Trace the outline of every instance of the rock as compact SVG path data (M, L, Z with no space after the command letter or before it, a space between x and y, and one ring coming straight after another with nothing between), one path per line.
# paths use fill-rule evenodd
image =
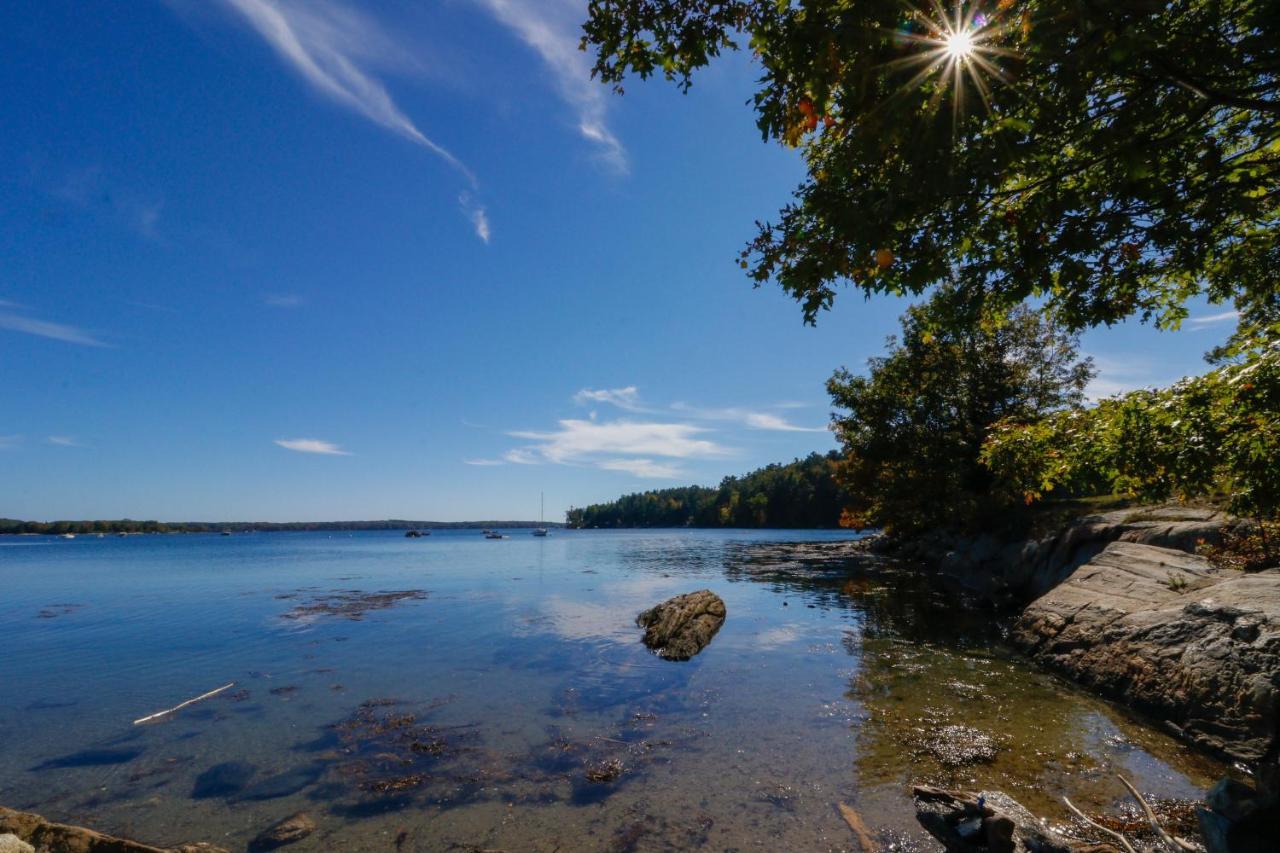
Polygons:
M1215 570L1203 557L1147 545L1115 542L1073 572L1067 580L1029 605L1014 625L1011 640L1040 663L1171 724L1192 742L1224 758L1256 764L1280 748L1280 569L1248 574Z
M1105 845L1093 845L1072 841L1047 829L1026 809L1006 794L997 791L977 793L945 790L927 786L915 786L913 790L917 818L923 827L951 853L1073 853L1087 849L1099 852L1115 849Z
M701 590L675 597L639 614L636 621L637 625L646 629L643 640L646 646L663 657L672 660L687 660L701 651L712 639L723 624L727 613L724 601L710 590Z
M299 812L283 820L259 834L250 844L249 851L270 851L300 841L314 832L316 828L315 822L304 812Z
M0 807L0 838L10 835L44 853L230 853L223 848L201 843L162 848L103 834L86 828L50 822L36 814L20 812ZM14 848L16 852L24 848Z
M1197 817L1207 850L1211 853L1261 853L1275 849L1275 839L1280 836L1280 802L1267 792L1230 778L1224 778L1215 785L1206 796L1206 808L1197 809Z
M1048 592L1114 542L1128 542L1193 552L1200 542L1218 543L1224 528L1241 523L1236 519L1213 510L1175 505L1132 508L1083 517L1053 535L1029 541L1007 541L988 534L961 538L939 532L898 546L898 555L936 570L946 580L987 603L1002 608L1018 608Z
M12 833L0 834L0 853L35 853L35 848Z

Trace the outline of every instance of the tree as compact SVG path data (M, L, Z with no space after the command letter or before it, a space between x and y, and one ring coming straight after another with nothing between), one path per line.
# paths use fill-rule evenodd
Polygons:
M1034 424L1004 422L991 431L982 459L1003 491L1023 494L1029 502L1061 489L1127 493L1145 501L1184 500L1226 495L1228 509L1237 514L1274 522L1280 515L1280 344L1274 341L1237 361L1158 390L1142 390L1107 399L1087 410L1060 413Z
M1172 327L1186 315L1185 302L1198 293L1245 310L1276 293L1280 242L1280 0L991 0L946 7L889 0L591 0L582 46L595 49L595 75L618 88L629 75L662 75L687 89L695 72L721 53L747 44L763 69L754 103L761 135L801 149L809 174L775 222L761 224L740 260L758 286L773 279L800 303L808 323L831 304L842 281L871 294L918 294L941 281L954 282L958 303L973 309L958 320L968 323L983 304L996 310L1038 296L1067 328L1077 329L1134 315Z
M948 316L944 298L909 309L902 319L902 339L889 338L887 355L871 359L867 374L859 377L842 368L827 383L834 406L833 426L846 454L839 476L848 496L846 525L882 527L894 534L910 535L935 526L961 530L994 528L1022 502L1020 493L993 488L998 482L980 462L980 453L995 423L1035 424L1050 413L1081 404L1085 386L1093 374L1092 361L1078 357L1076 336L1022 305L1001 317L993 317L965 332L937 319Z

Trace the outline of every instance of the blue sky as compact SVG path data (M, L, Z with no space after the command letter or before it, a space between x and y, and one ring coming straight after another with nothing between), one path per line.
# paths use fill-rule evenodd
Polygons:
M832 447L822 383L837 365L862 366L894 329L904 303L847 294L813 329L775 288L753 289L733 261L759 218L771 218L803 174L795 153L761 142L747 104L755 72L745 57L729 57L700 77L688 97L662 82L633 83L622 98L589 81L575 31L586 4L577 0L466 0L341 3L325 0L153 0L87 7L71 0L47 0L0 9L0 364L0 516L40 519L102 517L179 519L532 518L545 491L549 514L635 490L692 482L715 484L722 476ZM1230 333L1233 317L1218 306L1196 305L1184 332L1166 334L1133 323L1088 333L1083 343L1102 368L1097 394L1168 381L1204 369L1200 354Z

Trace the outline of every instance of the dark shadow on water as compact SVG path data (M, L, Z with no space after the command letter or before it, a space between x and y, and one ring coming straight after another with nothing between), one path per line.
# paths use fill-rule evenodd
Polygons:
M202 772L195 781L191 795L192 799L219 798L228 798L241 793L258 769L250 763L234 761L216 765Z
M125 764L143 754L143 749L113 749L91 748L49 760L28 769L32 772L57 769L107 766Z
M324 772L325 766L317 763L303 766L268 777L244 789L236 799L248 801L260 801L280 798L297 793L319 781Z

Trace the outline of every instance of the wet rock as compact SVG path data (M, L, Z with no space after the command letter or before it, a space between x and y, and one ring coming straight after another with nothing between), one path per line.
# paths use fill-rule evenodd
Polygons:
M1146 545L1115 542L1074 572L1066 581L1028 606L1016 623L1010 639L1036 661L1167 722L1188 739L1219 756L1252 764L1280 748L1280 569L1248 574L1217 570L1200 556Z
M270 851L297 842L311 835L316 830L316 825L313 819L304 812L298 812L288 817L259 834L250 844L249 850L254 852L261 851Z
M86 828L50 822L36 814L14 811L0 806L0 839L12 836L29 847L11 847L14 853L25 852L34 848L41 853L230 853L223 848L203 843L182 845L162 848L103 834ZM9 852L6 848L0 846L0 851Z
M1048 830L1025 808L1002 792L988 792L976 793L946 790L925 786L913 787L917 818L923 827L951 853L1073 853L1087 849L1098 853L1115 850L1107 845L1089 845L1071 841Z
M11 833L0 834L0 853L35 853L35 848Z
M1280 836L1280 802L1267 791L1230 778L1226 778L1215 784L1206 797L1205 808L1199 809L1196 815L1201 833L1209 853L1258 853L1275 850L1275 839Z
M646 646L663 657L672 660L686 660L699 653L712 639L723 624L727 613L723 600L710 590L701 590L675 597L639 614L636 621L638 626L646 629L643 640Z

